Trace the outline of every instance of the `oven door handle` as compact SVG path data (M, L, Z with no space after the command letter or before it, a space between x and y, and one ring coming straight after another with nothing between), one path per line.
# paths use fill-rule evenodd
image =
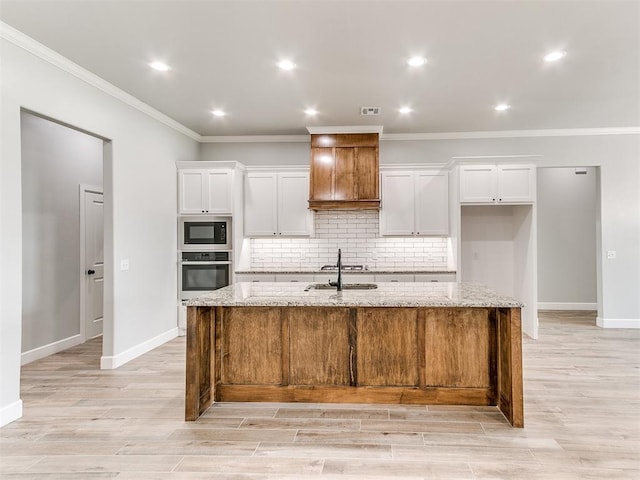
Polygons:
M182 261L181 264L184 265L231 265L231 261Z

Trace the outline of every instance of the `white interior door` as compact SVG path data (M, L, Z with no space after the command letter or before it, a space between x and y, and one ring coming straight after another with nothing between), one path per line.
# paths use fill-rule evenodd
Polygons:
M103 324L103 297L104 275L104 240L103 227L104 223L103 206L103 194L90 191L84 191L84 283L84 309L83 316L85 340L102 334Z

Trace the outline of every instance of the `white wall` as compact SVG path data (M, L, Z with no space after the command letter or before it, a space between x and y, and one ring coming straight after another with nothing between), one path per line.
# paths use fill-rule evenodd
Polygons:
M25 112L21 116L22 181L22 274L22 353L80 335L80 245L79 184L102 187L103 140Z
M586 174L575 175L576 168L571 168L538 168L537 175L538 240L538 300L541 308L575 308L594 309L597 302L596 287L596 205L597 201L596 178L596 167L581 168Z
M105 261L109 263L105 271L105 316L103 365L116 366L140 354L176 334L177 245L175 215L177 205L175 160L193 160L198 155L199 147L196 141L137 109L41 58L42 49L35 49L35 55L17 45L28 43L2 25L0 128L1 141L0 196L0 385L0 426L21 416L19 389L21 335L22 259L20 108L24 108L111 140L106 149L104 178L105 200ZM129 259L131 270L121 271L112 267L122 259Z
M640 134L602 134L596 131L589 135L577 134L568 135L561 132L540 132L537 137L526 134L520 136L495 138L465 138L418 140L383 140L380 144L380 164L447 163L456 157L479 156L535 155L530 161L541 167L600 167L601 181L600 204L602 233L601 250L597 255L601 278L602 301L598 313L599 325L640 326L640 206ZM275 165L280 157L288 164L308 165L309 161L308 144L298 143L275 144L210 143L201 145L201 160L235 160L251 165ZM608 260L599 253L616 249L616 260Z

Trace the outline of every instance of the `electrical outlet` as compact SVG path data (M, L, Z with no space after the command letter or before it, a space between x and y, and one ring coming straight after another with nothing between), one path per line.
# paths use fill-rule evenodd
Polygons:
M129 260L127 259L122 259L120 263L120 269L121 271L125 271L129 269Z
M606 252L607 258L608 259L616 259L616 251L611 250Z

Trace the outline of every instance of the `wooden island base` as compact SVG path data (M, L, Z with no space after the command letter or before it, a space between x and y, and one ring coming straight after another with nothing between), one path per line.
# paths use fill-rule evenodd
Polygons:
M318 307L188 306L185 420L196 420L214 401L245 402L379 403L396 404L496 405L513 427L523 427L522 365L520 308L368 307Z

